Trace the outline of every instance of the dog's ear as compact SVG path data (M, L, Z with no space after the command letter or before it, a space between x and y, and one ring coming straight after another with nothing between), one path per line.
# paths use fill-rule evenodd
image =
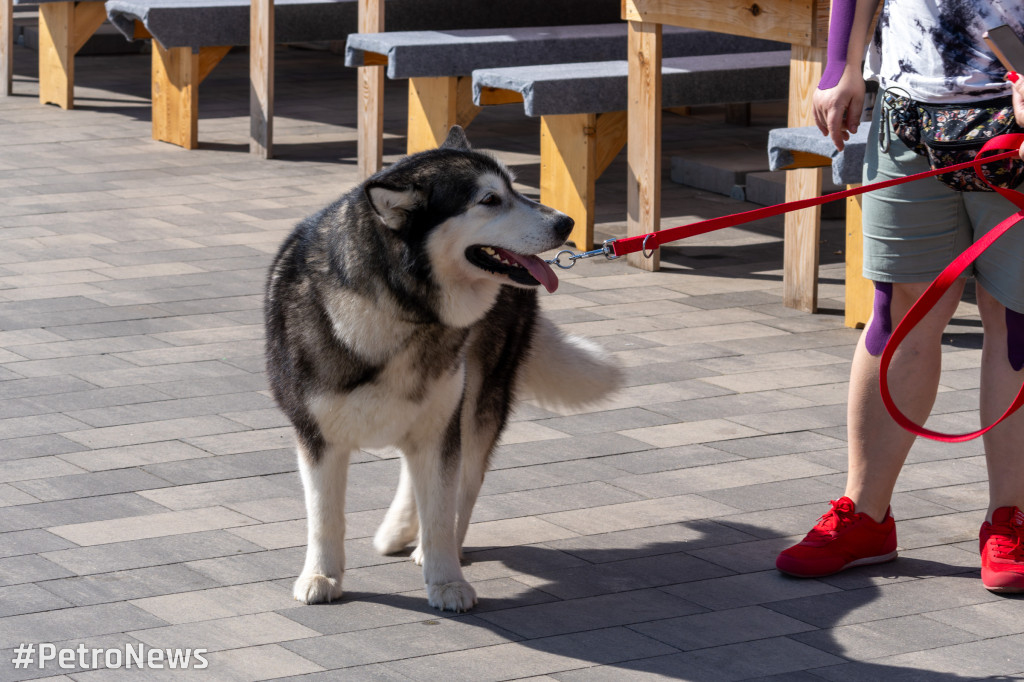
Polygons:
M439 148L459 149L469 151L471 148L470 144L464 130L461 126L455 125L451 127L446 139Z
M399 229L404 226L409 213L422 203L422 193L414 187L397 188L378 183L367 184L365 191L369 202L374 211L387 226L393 229Z

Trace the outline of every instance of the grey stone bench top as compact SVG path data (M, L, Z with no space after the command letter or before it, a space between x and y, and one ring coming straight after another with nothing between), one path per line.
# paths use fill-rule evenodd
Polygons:
M807 152L832 159L832 180L839 185L857 184L861 182L865 151L868 140L868 123L863 123L844 145L845 149L841 152L836 149L830 137L823 135L816 126L774 129L769 132L768 149L770 170L780 170L794 163L793 151Z
M479 105L483 88L495 88L515 91L523 94L525 113L530 116L619 111L627 109L628 63L624 60L547 65L475 70L473 74L474 101ZM790 50L780 51L665 58L662 63L662 104L666 107L785 99L788 95Z
M485 28L490 25L519 26L572 23L572 18L583 16L604 21L614 21L619 15L619 0L517 0L513 3L485 3L478 0L387 0L385 7L385 26L399 31ZM107 0L108 19L131 41L134 36L134 23L137 19L165 48L249 45L249 0ZM341 40L357 31L358 0L275 0L275 43Z
M154 38L165 48L248 45L250 36L249 30L250 0L107 0L106 7L109 20L130 40L135 36L135 20L140 21ZM275 41L281 43L326 40L339 40L357 27L358 0L275 0Z
M53 2L69 1L67 0L12 0L12 5L23 5L27 6L38 5ZM78 1L104 1L102 0L75 0Z
M384 55L388 57L387 76L392 79L467 76L478 68L615 60L627 58L627 25L620 21L612 24L438 31L388 31L380 33L354 34L348 36L345 63L352 67L363 66L366 52ZM663 30L663 53L666 57L775 50L788 47L776 42L676 27L665 26Z

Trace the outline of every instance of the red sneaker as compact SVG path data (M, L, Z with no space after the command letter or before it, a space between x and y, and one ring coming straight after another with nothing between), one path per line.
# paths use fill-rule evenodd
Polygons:
M979 536L979 541L981 556L981 575L984 586L990 591L1011 593L1024 592L1024 511L1017 507L1002 507L994 511L992 522L986 522L982 525Z
M853 566L881 563L895 559L897 555L895 522L889 509L882 523L875 522L868 514L854 512L856 506L847 496L831 502L832 509L820 518L814 527L801 542L781 552L776 561L777 570L798 577L820 577L833 574Z

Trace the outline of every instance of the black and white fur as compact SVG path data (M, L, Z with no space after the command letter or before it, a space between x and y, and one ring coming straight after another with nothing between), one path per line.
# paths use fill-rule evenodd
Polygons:
M308 546L304 568L294 587L295 598L306 603L332 601L343 594L346 477L352 450L396 446L403 456L398 490L373 543L381 553L396 553L418 538L414 559L422 565L430 605L460 612L476 604L476 592L461 574L460 551L489 460L520 389L548 404L578 405L600 399L619 384L619 374L592 342L562 334L539 312L536 289L541 280L552 291L558 279L534 254L561 246L571 230L573 220L516 192L506 169L492 157L471 150L462 129L455 127L442 147L402 159L297 226L278 252L269 275L265 305L268 373L274 396L294 426L308 518Z

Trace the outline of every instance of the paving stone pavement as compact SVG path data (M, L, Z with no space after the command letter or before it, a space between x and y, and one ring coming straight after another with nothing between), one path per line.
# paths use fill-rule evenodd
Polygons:
M0 679L384 680L919 680L1024 679L1024 599L992 595L980 586L976 537L987 499L981 443L915 445L894 499L902 549L899 561L818 580L787 579L773 569L774 554L803 533L842 490L845 466L845 389L856 332L842 327L842 224L823 225L821 313L806 315L782 307L780 218L702 236L664 250L662 271L650 274L602 259L580 263L542 305L564 329L594 337L627 369L627 386L605 405L560 415L526 401L517 411L487 478L468 538L465 570L481 598L470 614L439 613L427 607L419 569L405 556L379 557L369 542L398 480L394 453L358 453L351 468L346 596L332 605L307 607L289 597L304 554L304 513L289 429L268 394L262 368L261 290L269 258L292 225L354 185L355 81L338 55L316 50L278 49L276 159L261 162L248 155L247 54L235 50L200 88L200 150L186 151L150 140L148 56L79 57L75 110L41 107L36 99L35 54L18 47L14 95L0 103ZM931 424L962 429L976 423L980 329L975 306L967 299L949 330L943 386ZM538 124L511 107L486 110L468 131L476 147L492 150L516 171L523 191L538 195ZM727 142L760 152L766 130L784 120L779 106L763 106L748 129L726 126L715 109L665 118L665 156ZM749 209L750 204L672 184L665 178L664 225ZM622 154L598 184L598 233L602 237L624 233L626 175ZM206 650L207 669L125 668L128 648ZM386 155L393 160L403 149L403 84L388 83ZM37 649L46 642L75 652L40 667ZM19 645L36 645L35 663L14 668ZM102 650L96 663L78 651Z

